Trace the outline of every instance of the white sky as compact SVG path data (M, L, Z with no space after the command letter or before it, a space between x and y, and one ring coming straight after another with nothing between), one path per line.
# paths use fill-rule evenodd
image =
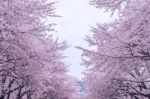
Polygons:
M86 47L87 45L87 44L84 40L86 35L91 33L90 31L91 27L90 29L91 26L95 26L96 23L100 23L109 22L113 20L115 18L110 18L110 15L107 14L92 6L88 4L90 2L87 0L61 0L55 5L56 7L56 13L64 17L59 18L53 18L49 20L53 22L54 22L58 25L54 28L58 31L57 32L56 34L61 41L63 40L67 41L69 45L71 45L65 52L65 56L69 56L66 58L66 62L69 64L70 64L69 70L69 74L79 79L80 79L83 77L84 77L82 73L84 69L84 67L79 64L82 62L81 53L81 51L73 47L78 46Z

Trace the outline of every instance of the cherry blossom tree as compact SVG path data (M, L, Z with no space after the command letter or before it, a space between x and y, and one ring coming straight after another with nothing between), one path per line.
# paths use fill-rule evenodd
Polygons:
M54 9L53 2L46 0L1 0L0 3L0 99L73 99L75 91L74 86L73 88L73 83L67 74L67 66L64 61L63 51L67 48L66 42L59 42L58 39L54 39L53 36L46 34L49 32L53 31L52 27L53 23L47 24L44 22L50 17L57 17L54 13Z
M150 99L150 73L149 69L150 63L150 37L149 28L150 14L149 12L150 8L149 3L150 5L150 0L92 0L91 3L92 4L99 8L103 8L110 12L119 11L119 19L114 22L107 24L97 24L96 28L92 27L93 36L88 36L86 40L89 42L89 46L95 48L92 50L79 47L83 52L83 65L85 65L87 69L85 73L86 77L85 80L87 83L88 88L87 89L87 93L84 99L142 99Z

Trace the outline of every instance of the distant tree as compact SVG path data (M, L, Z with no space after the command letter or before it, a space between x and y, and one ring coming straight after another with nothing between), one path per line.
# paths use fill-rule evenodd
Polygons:
M67 48L66 42L59 43L57 39L55 40L52 36L48 36L47 33L54 30L51 27L52 23L46 25L45 22L48 17L55 17L54 11L53 2L46 0L0 0L0 99L73 99L73 92L76 90L69 83L70 79L66 73L67 71L67 65L63 62L64 57L62 51Z
M103 8L113 12L118 10L120 15L118 20L109 24L98 24L96 28L92 28L93 36L89 37L89 35L86 40L89 42L89 45L94 47L95 49L92 50L79 47L83 52L83 65L87 66L87 70L85 73L86 77L85 80L88 87L86 97L85 99L142 99L150 99L150 61L150 35L149 31L150 23L150 0L92 0L92 4L96 5L96 7Z

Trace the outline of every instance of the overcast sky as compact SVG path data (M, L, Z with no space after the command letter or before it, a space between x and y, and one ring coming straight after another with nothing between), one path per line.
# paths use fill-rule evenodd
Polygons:
M113 20L115 18L111 18L110 15L111 14L105 13L99 9L95 8L95 7L88 4L90 2L87 0L59 0L59 2L55 5L56 7L56 13L62 16L61 18L53 18L49 20L53 22L54 22L58 25L54 27L57 31L57 33L55 33L61 41L63 40L67 41L70 46L65 52L65 55L69 57L66 58L66 62L69 64L70 64L69 70L69 74L79 79L80 79L85 76L82 73L84 69L84 67L79 64L82 62L81 53L82 52L74 47L77 46L87 47L87 43L84 40L86 35L92 34L90 31L91 27L90 29L91 26L95 26L96 23L100 23L109 22Z

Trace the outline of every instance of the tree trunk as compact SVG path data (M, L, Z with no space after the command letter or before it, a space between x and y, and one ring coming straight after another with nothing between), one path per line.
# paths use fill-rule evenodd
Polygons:
M1 95L0 99L5 99L4 96L5 95Z

